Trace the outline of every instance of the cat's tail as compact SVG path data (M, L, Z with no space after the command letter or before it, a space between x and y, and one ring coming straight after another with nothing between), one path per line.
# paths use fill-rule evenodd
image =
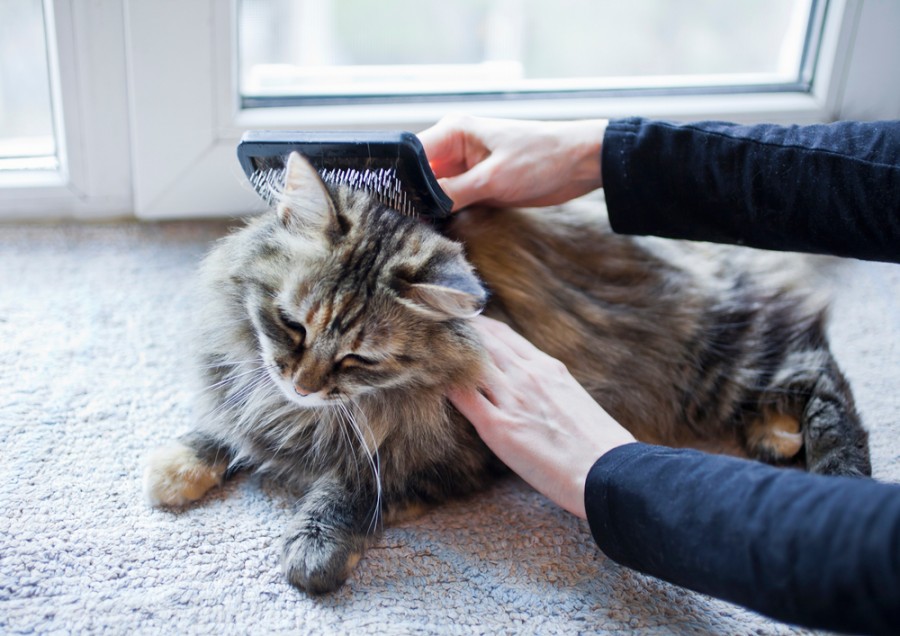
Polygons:
M829 363L816 382L802 415L802 426L807 470L812 472L853 476L871 476L871 465L868 442L868 434L861 424L848 383L830 355Z
M848 382L838 367L826 344L820 341L814 348L805 348L787 353L762 397L761 417L748 427L749 448L760 458L775 463L801 463L812 473L853 476L871 476L871 466L867 433L861 423Z

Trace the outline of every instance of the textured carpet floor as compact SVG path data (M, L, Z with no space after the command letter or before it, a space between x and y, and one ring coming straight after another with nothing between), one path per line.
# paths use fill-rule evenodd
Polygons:
M140 466L146 451L186 429L191 417L190 377L183 359L188 345L181 329L190 314L192 273L198 260L225 226L214 223L83 226L0 226L0 633L374 633L651 633L776 634L794 631L736 607L673 587L617 566L595 548L585 524L560 511L515 479L505 480L486 493L442 507L417 520L388 530L381 545L369 552L345 587L333 595L312 599L286 585L278 568L277 544L290 507L274 485L255 477L240 477L193 508L177 514L148 509L140 495ZM822 259L818 284L828 285L836 295L831 332L834 352L851 380L863 418L870 431L876 477L900 482L900 266Z

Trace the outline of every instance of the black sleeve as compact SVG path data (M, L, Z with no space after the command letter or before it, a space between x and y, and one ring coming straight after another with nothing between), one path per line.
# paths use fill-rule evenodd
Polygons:
M610 121L602 145L602 176L612 227L617 232L739 244L770 249L824 253L868 259L900 262L900 121L863 123L849 122L812 126L740 125L718 122L679 124L636 118Z
M900 486L862 479L813 475L797 470L775 468L752 461L637 443L619 447L600 458L591 469L586 482L585 505L593 536L604 553L621 564L687 588L742 605L785 622L826 629L870 633L900 633Z

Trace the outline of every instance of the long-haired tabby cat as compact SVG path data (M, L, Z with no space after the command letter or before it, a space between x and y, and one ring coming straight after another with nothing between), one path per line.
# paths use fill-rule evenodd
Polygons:
M283 195L276 209L218 243L202 267L203 308L198 320L206 409L191 432L149 456L144 489L154 505L177 506L197 499L222 480L230 466L254 466L304 493L284 534L282 564L290 583L317 594L340 586L383 525L448 497L482 488L502 467L442 394L450 386L476 383L483 353L468 319L480 312L491 293L487 311L510 324L542 349L565 362L573 374L612 415L643 441L724 449L773 463L800 465L817 472L856 475L870 474L866 433L860 425L847 384L828 351L821 304L751 262L759 256L732 249L612 235L600 211L585 209L471 211L457 215L447 231L466 246L441 235L431 226L388 209L361 193L324 185L313 168L296 153L288 159Z

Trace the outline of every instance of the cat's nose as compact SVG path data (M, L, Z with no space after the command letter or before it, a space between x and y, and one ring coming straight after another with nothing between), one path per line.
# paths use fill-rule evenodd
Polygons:
M304 397L310 395L313 391L305 387L299 383L294 383L294 389L297 394Z

